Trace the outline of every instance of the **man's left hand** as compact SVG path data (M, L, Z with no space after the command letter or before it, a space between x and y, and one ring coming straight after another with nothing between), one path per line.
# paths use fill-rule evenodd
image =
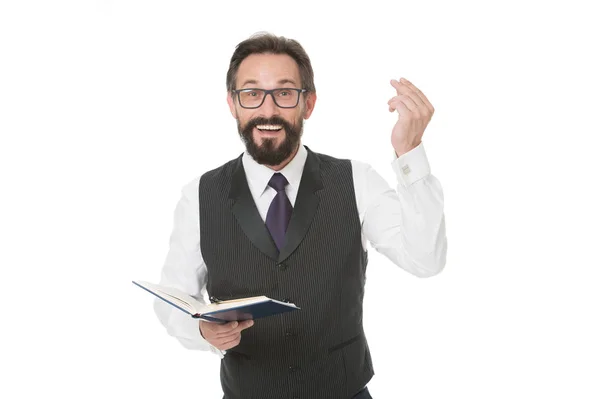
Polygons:
M433 116L434 108L423 93L411 83L402 77L400 81L394 80L389 81L396 90L398 94L388 101L389 109L390 112L397 111L399 115L398 120L393 128L391 141L398 157L399 156L413 149L419 145L426 127Z

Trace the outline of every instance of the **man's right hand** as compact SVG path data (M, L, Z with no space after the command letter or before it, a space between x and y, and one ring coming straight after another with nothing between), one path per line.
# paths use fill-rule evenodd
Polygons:
M241 338L241 331L254 325L253 319L240 322L235 321L224 324L213 323L200 320L200 331L205 340L215 347L221 350L227 350L239 345Z

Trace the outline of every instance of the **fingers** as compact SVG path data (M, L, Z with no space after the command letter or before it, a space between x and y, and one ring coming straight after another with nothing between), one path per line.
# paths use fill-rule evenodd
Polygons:
M403 94L408 95L417 105L419 109L428 114L434 114L434 109L432 105L424 94L415 86L409 81L404 78L401 78L400 81L393 80L389 81L396 90L398 95Z
M238 328L239 324L239 322L235 321L233 322L229 322L225 324L214 324L211 330L214 335L217 336L225 336L233 334L236 329Z
M390 84L396 89L397 93L397 94L401 94L403 89L401 83L394 79L392 79L391 81L390 79Z
M241 324L241 326L240 331L251 327L254 325L254 321L252 320L248 320Z
M426 107L429 112L433 113L434 109L432 105L427 98L424 93L420 90L413 84L405 78L401 78L399 83L397 84L403 84L404 86L409 88L412 92L416 94L416 95L424 106Z
M394 97L388 101L389 109L390 112L396 110L399 103L403 104L405 108L416 114L420 114L420 110L418 106L413 99L406 95L402 94Z
M214 336L221 332L231 331L237 327L237 322L230 322L223 324L216 323L212 322L209 322L201 320L200 322L201 330L207 333L205 335Z
M212 345L222 350L229 349L233 347L238 345L241 341L241 333L239 332L236 334L230 335L230 336L214 338L208 338L207 341Z
M247 321L240 322L234 321L224 324L209 323L204 321L200 321L200 329L206 339L211 339L215 338L217 339L230 337L240 333L241 331L251 327L255 324L253 320L245 320Z
M245 329L250 327L255 323L251 320L245 320L247 321L239 322L235 321L224 324L209 323L203 322L205 325L205 330L209 332L209 335L220 338L225 337L236 334Z
M248 321L238 322L232 322L227 324L232 324L233 328L228 328L223 331L219 331L216 335L220 338L227 337L238 334L243 330L249 328L255 323L251 320L246 320Z
M206 340L214 346L222 350L230 349L238 345L241 339L241 331L254 325L254 320L245 320L247 321L239 322L235 321L224 324L219 324L202 321L200 321L200 329L203 336Z
M240 344L241 340L241 334L237 334L234 338L219 345L217 347L222 350L227 350L232 348Z
M393 79L391 82L396 89L398 96L405 96L407 100L411 100L405 103L409 109L416 111L421 107L426 108L426 106L416 91L407 84L405 83L401 83ZM414 107L410 102L414 103Z
M402 99L403 98L401 98L397 96L388 101L388 110L391 112L398 111L399 114L403 114L407 112L412 112L406 105Z

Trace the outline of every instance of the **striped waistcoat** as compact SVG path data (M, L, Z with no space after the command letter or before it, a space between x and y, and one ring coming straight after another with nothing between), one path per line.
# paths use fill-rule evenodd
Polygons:
M279 254L256 207L247 184L241 156L202 176L199 183L199 206L201 251L208 270L207 292L210 296L223 300L262 295L295 303L301 310L256 320L254 326L242 332L241 343L228 351L221 363L221 382L225 399L349 399L367 384L374 374L369 350L362 324L362 313L367 255L361 245L361 230L354 189L351 162L316 153L306 147L308 154L292 216L286 234L286 245Z

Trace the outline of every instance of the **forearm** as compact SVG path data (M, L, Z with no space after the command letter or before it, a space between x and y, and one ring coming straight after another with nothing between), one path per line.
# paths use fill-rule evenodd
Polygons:
M440 182L430 174L406 187L402 184L397 184L397 193L400 205L397 210L399 214L395 219L399 221L398 225L390 230L391 235L380 243L378 250L386 255L399 266L418 277L429 277L437 274L443 270L446 261L447 243L445 224L443 192Z
M429 277L437 274L445 267L447 244L445 227L443 191L440 182L431 173L422 143L416 148L400 156L391 163L397 179L396 190L392 189L372 168L368 174L369 194L372 198L365 214L363 228L373 247L397 265L412 274L421 277Z
M390 255L396 257L396 263L414 275L421 277L427 277L435 275L442 271L445 265L447 243L445 225L443 189L438 179L431 174L430 168L422 142L418 147L401 155L391 163L397 179L396 190L400 204L397 209L400 214L398 218L399 224L389 241L395 249Z
M175 209L173 230L170 239L170 247L161 274L160 285L174 287L190 295L203 304L207 302L202 293L206 290L207 278L207 269L201 254L200 247L199 221L198 216L197 179L186 185L182 191L182 196ZM154 304L155 313L168 334L176 338L185 348L210 351L222 357L223 353L208 342L201 335L198 320L157 298Z

